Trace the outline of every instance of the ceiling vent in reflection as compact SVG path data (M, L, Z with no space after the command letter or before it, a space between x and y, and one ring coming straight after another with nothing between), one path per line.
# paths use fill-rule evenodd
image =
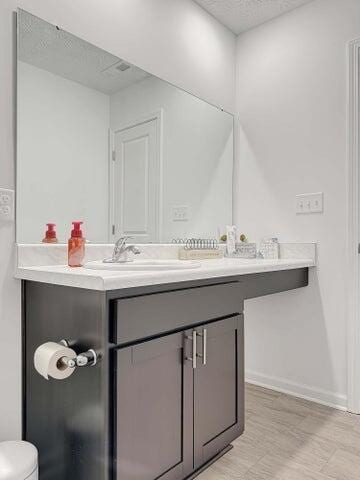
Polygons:
M121 60L120 61L103 70L104 71L100 72L110 77L112 77L128 70L131 68L128 64Z
M129 65L125 63L121 63L121 64L116 66L116 69L121 71L122 72L127 70L131 67Z
M147 78L151 75L136 66L127 63L122 59L91 44L63 30L59 30L52 25L20 9L18 16L18 29L19 33L18 40L19 47L18 54L18 59L23 62L85 86L99 91L106 94L111 95L119 91Z

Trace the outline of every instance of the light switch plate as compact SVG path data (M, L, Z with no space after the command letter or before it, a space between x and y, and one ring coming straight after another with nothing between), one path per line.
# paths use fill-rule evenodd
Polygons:
M173 206L172 211L172 218L174 222L184 221L183 222L190 220L189 219L189 207L187 206Z
M324 203L323 199L323 195L322 191L317 193L313 193L296 195L296 214L304 214L323 213Z
M6 222L10 221L10 222L14 220L15 198L15 194L14 190L4 189L0 189L0 222Z

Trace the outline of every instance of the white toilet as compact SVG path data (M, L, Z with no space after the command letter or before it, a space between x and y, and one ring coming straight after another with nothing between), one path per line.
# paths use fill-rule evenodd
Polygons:
M0 442L0 480L38 480L38 453L36 448L30 443L22 441L7 441L3 442Z

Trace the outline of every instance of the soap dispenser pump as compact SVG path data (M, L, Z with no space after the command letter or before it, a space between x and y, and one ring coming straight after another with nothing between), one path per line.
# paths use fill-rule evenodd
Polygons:
M81 229L82 221L72 221L73 227L71 233L71 237L68 242L68 265L71 267L81 267L83 264L85 253L85 238L83 237L83 233Z

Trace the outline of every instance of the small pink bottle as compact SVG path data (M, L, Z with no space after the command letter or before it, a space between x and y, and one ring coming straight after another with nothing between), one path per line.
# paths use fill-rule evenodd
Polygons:
M83 263L85 255L85 239L82 232L81 227L83 223L82 221L72 221L73 227L71 233L71 237L68 242L68 265L71 267L79 267L83 266Z
M42 243L58 243L58 240L56 234L56 229L55 231L56 224L52 223L47 223L47 229L45 233L45 237L43 238Z

